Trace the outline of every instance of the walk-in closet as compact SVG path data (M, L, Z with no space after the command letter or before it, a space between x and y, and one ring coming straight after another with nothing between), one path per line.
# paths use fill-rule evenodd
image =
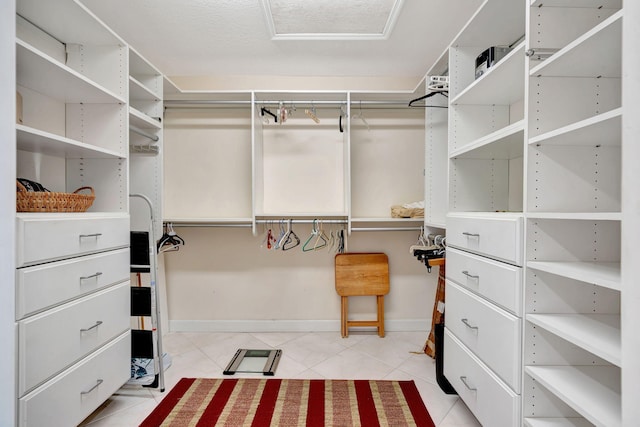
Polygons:
M640 420L640 339L635 331L640 293L635 266L640 223L638 148L640 104L640 3L629 0L399 0L297 2L293 0L193 1L7 0L0 5L0 136L2 140L0 225L5 242L0 264L0 396L0 425L10 427L70 426L249 425L401 425L488 427L632 427Z

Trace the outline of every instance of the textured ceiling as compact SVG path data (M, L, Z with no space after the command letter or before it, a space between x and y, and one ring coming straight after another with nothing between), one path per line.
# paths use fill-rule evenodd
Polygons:
M387 77L392 76L421 78L479 6L483 0L404 0L401 11L389 36L381 40L274 40L268 26L261 0L80 0L94 13L167 76L338 76ZM350 1L342 0L330 16L340 17ZM360 15L365 20L372 10L364 10ZM310 0L298 0L302 10ZM366 2L354 1L362 6Z

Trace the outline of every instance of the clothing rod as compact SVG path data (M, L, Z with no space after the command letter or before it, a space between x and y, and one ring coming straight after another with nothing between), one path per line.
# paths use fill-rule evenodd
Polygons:
M290 219L292 220L286 219L281 219L265 220L267 219L256 220L256 224L271 224L288 223L290 220L292 224L312 224L315 222L316 224L320 223L325 224L347 224L347 220L338 220L318 219L314 220L306 219Z
M164 102L165 106L178 105L246 105L251 104L251 100L165 100ZM283 99L278 101L268 100L256 100L255 103L260 105L269 104L278 105L282 102L286 105L295 105L299 104L306 105L343 105L348 104L346 100L337 101L321 100L314 101L312 100L287 100ZM410 100L364 100L360 101L352 100L349 104L353 106L362 105L407 105Z
M420 231L422 227L391 227L369 228L363 228L357 227L359 228L352 228L351 230L352 232L359 231L371 232L372 231Z
M146 132L139 128L130 125L129 127L130 131L147 138L155 142L159 141L159 137L157 135L153 135Z
M216 223L194 222L181 222L167 221L164 223L169 223L176 227L214 227L237 228L251 228L252 224L223 223Z

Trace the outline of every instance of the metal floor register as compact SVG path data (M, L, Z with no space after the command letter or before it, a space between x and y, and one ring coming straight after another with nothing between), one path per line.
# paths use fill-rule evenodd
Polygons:
M272 376L274 375L282 354L282 350L239 349L235 354L223 372L224 375L233 375L237 372L242 373L261 373L266 376Z

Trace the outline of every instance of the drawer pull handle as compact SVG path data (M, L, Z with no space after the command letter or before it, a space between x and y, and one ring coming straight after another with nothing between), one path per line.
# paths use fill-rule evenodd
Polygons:
M80 281L87 280L92 278L96 278L102 275L104 273L100 272L96 272L95 274L88 276L86 276L80 277Z
M477 275L473 275L471 274L466 270L461 272L463 273L462 274L470 278L475 279L479 279L479 276Z
M102 235L102 233L94 233L92 234L80 234L79 237L81 239L86 238L95 237L96 239Z
M96 328L104 322L100 321L96 321L96 323L92 326L88 328L86 328L80 329L80 332L87 332L95 328Z
M463 324L464 324L469 328L473 330L478 330L478 326L472 326L469 322L467 318L462 318L461 320Z
M468 237L480 237L480 234L475 233L463 232L462 234Z
M477 391L477 388L471 388L467 382L467 377L465 376L460 376L460 379L465 386L465 387L471 391Z
M85 395L90 393L94 390L101 384L103 383L103 379L97 379L96 384L92 386L89 390L83 391L80 392L81 395Z

